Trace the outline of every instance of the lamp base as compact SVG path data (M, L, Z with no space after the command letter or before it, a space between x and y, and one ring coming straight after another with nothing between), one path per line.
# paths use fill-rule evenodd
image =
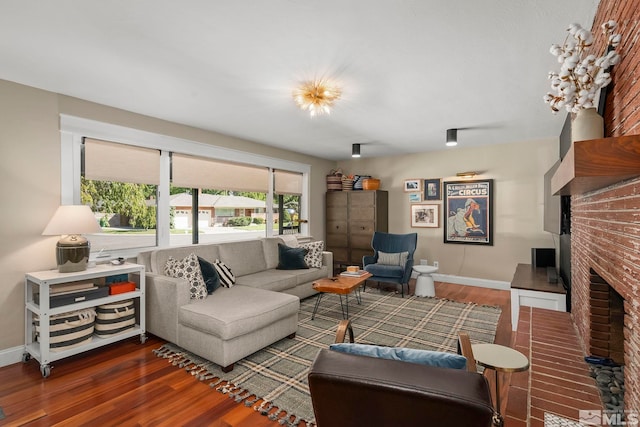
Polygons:
M76 238L72 243L67 239L61 239L56 246L56 258L59 272L65 273L68 272L72 272L83 271L87 269L90 252L90 243L84 238Z

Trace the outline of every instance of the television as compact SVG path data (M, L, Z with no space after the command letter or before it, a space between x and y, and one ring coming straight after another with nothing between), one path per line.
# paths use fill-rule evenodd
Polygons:
M544 204L543 227L545 231L558 235L563 231L561 227L562 223L561 218L562 218L561 205L561 196L553 195L551 189L551 179L554 174L560 165L560 159L544 174Z

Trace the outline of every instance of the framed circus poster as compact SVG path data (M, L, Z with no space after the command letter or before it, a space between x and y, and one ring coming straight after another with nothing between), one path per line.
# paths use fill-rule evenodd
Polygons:
M444 243L487 245L493 245L493 179L486 180L460 181L443 182L444 208Z

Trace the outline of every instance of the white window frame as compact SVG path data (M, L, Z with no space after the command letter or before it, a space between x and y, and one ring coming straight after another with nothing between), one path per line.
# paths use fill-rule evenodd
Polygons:
M273 179L274 169L302 173L303 177L302 186L303 190L301 212L301 218L309 218L309 181L311 165L241 151L122 126L69 115L60 114L61 149L61 205L80 204L81 160L81 147L84 136L86 137L141 147L161 150L160 163L160 181L158 189L157 209L158 213L157 228L157 247L170 247L169 215L170 161L169 153L172 152L269 168L269 191L266 203L267 220L273 223L273 194L274 190ZM121 249L110 253L113 256L135 256L139 252L150 248ZM309 235L308 224L302 223L301 235ZM274 235L271 227L266 227L266 235L269 237Z

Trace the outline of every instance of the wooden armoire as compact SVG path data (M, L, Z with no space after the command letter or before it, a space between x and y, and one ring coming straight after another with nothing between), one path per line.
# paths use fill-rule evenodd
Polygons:
M373 255L371 244L374 231L388 232L388 192L380 190L371 191L363 190L361 191L338 191L326 193L326 250L332 252L335 265L357 265L362 266L362 256L367 255Z

